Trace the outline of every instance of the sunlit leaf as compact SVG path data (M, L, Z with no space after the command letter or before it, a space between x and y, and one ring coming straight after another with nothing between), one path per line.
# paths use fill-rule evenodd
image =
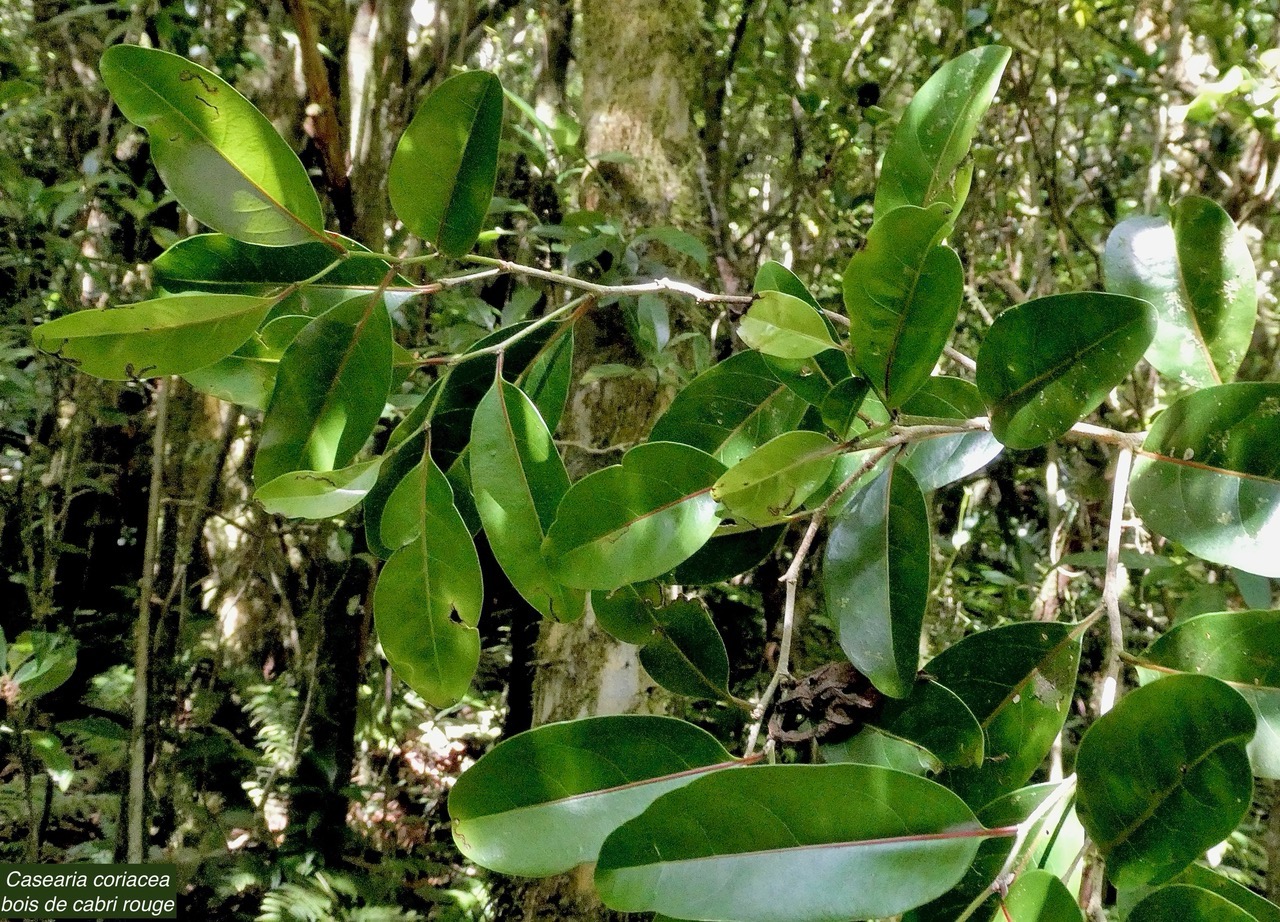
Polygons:
M447 256L461 256L471 249L479 234L494 191L503 112L503 92L499 78L485 71L470 71L451 77L435 89L422 104L396 147L388 172L388 196L397 215L410 231L432 244Z
M1224 210L1211 200L1189 195L1173 207L1172 218L1137 216L1118 223L1107 240L1103 263L1108 291L1144 298L1156 307L1157 331L1145 357L1155 368L1177 380L1197 386L1209 386L1231 380L1247 352L1257 316L1256 274L1247 243Z
M781 292L767 290L751 305L739 324L738 333L747 345L767 355L785 359L805 359L837 346L821 314L803 300Z
M886 151L876 190L874 213L876 222L899 207L909 205L928 207L938 201L958 207L962 202L961 188L967 188L967 178L960 184L953 179L966 155L981 119L992 102L1002 74L1011 54L1009 48L990 46L970 50L943 65L918 90L902 116Z
M976 473L1001 453L1003 447L991 432L981 430L963 433L933 436L912 442L906 449L899 463L913 474L923 491L931 491ZM938 376L929 378L924 384L902 407L904 425L910 425L914 420L910 417L922 417L934 420L966 420L984 415L986 411L976 385L959 378Z
M359 504L376 482L382 457L337 470L321 472L309 471L293 471L282 475L258 488L253 497L270 513L296 518L319 519L337 516Z
M510 738L492 749L458 779L449 793L449 808L455 841L464 855L483 867L509 874L543 876L559 873L595 859L604 840L613 829L637 815L662 794L687 784L703 774L733 765L730 755L711 735L693 725L667 717L627 715L592 718L543 726Z
M397 675L434 707L447 707L465 695L479 661L480 639L477 627L484 599L480 566L472 539L454 506L452 492L443 474L427 456L418 467L401 481L388 502L383 521L383 541L397 548L379 574L373 601L374 620L384 654Z
M117 45L107 49L100 64L101 77L126 118L148 131L152 158L161 177L178 200L198 221L242 241L267 246L282 246L324 240L322 210L314 188L298 157L254 106L220 77L178 55L133 45ZM341 245L332 244L333 251L341 252Z
M723 504L734 519L757 525L766 525L777 521L797 508L827 479L835 462L837 446L821 433L794 431L776 437L733 466L718 479L712 488L712 496Z
M1280 577L1280 454L1280 383L1235 383L1204 389L1181 398L1157 418L1135 460L1131 488L1132 503L1149 528L1180 543L1199 557L1268 577Z
M36 346L67 361L84 373L111 380L160 377L194 371L224 358L249 339L275 303L275 299L235 295L176 295L105 310L85 310L72 313L36 327L32 334Z
M937 243L953 209L941 202L929 208L901 207L877 220L867 236L866 245L851 258L844 272L844 304L851 323L849 336L855 365L876 389L889 409L897 409L926 382L955 326L963 295L964 273L955 251Z
M1103 401L1109 391L1124 380L1150 344L1156 325L1154 311L1148 301L1096 291L1043 297L1008 309L999 315L983 341L977 361L976 383L990 412L993 433L1004 445L1017 449L1032 449L1058 438Z
M642 814L614 831L601 848L594 878L605 905L624 912L654 911L677 918L747 922L792 922L890 917L941 894L959 880L987 835L960 798L929 780L875 765L765 765L707 775L654 801ZM785 896L779 892L779 881L786 881Z
M650 441L626 452L621 463L594 473L574 484L561 502L542 549L556 577L566 585L577 588L610 590L658 576L687 559L710 538L719 522L710 488L725 470L714 458L687 445Z

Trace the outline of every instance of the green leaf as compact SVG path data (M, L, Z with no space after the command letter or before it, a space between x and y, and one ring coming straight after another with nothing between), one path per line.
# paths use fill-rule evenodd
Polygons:
M1176 875L1208 848L1223 840L1233 831L1248 810L1254 788L1245 746L1254 734L1255 718L1245 700L1227 685L1209 676L1173 675L1130 692L1089 728L1079 745L1076 763L1078 780L1077 807L1082 824L1106 860L1108 875L1118 889L1165 882Z
M873 720L874 725L900 738L914 742L935 756L941 766L976 766L982 763L984 747L983 731L974 715L957 695L933 679L919 679L914 684L909 695L902 699L886 699Z
M21 632L8 646L8 671L19 688L22 698L28 701L57 689L71 677L76 667L78 643L67 636L37 630Z
M439 85L422 104L396 147L388 172L388 192L393 209L408 229L449 256L461 256L472 248L480 232L494 191L503 116L503 91L498 77L485 71L470 71L451 77Z
M683 443L710 454L726 465L733 465L770 440L795 428L806 411L806 402L790 390L774 375L760 353L751 351L736 354L714 365L679 392L670 406L653 427L649 440Z
M473 420L470 459L471 488L476 507L495 557L517 591L542 615L561 621L574 621L583 614L584 597L581 592L567 589L556 580L540 551L561 500L569 489L569 478L548 430L533 402L518 388L499 379L477 407Z
M383 652L395 672L431 705L444 708L458 701L466 692L479 661L480 639L477 629L483 601L482 577L474 544L453 503L453 495L442 471L426 456L420 465L396 487L383 518L383 539L397 548L379 574L373 600L374 620Z
M1084 917L1072 894L1058 877L1049 871L1034 869L1019 874L1003 901L1003 907L997 907L991 918L991 922L1083 922Z
M575 483L564 497L542 548L555 576L566 585L577 588L610 590L656 577L687 559L710 538L719 522L710 489L725 468L714 458L690 446L652 441L629 450L619 464L594 473Z
M953 210L949 205L938 203L927 209L909 206L896 209L875 222L867 236L866 245L851 258L844 273L843 291L845 308L851 323L849 337L857 369L872 382L888 409L897 409L927 381L955 326L963 296L964 274L958 257L952 249L936 244Z
M527 876L544 876L563 872L596 858L601 844L613 829L639 814L662 794L691 782L699 776L737 763L710 734L690 724L668 717L627 715L592 718L543 726L501 742L463 774L451 788L448 804L455 841L463 854L479 865L499 872Z
M748 346L768 355L786 359L805 359L837 346L821 314L803 300L781 292L766 291L749 307L738 328L739 335Z
M1236 383L1206 389L1185 396L1159 416L1147 436L1135 462L1131 486L1132 504L1149 528L1180 543L1199 557L1268 577L1280 577L1280 461L1280 383Z
M640 661L653 679L668 691L692 697L732 700L727 688L729 664L724 642L703 604L697 600L679 600L662 607L660 591L650 583L643 592L632 586L625 586L613 593L593 592L591 602L598 624L617 639L641 646Z
M1202 387L1231 380L1248 350L1257 316L1256 274L1246 241L1221 206L1200 196L1188 196L1173 207L1172 222L1162 217L1133 217L1119 223L1109 236L1102 261L1108 291L1142 298L1155 305L1158 329L1145 357L1156 369L1182 383Z
M1171 880L1171 884L1189 886L1212 892L1242 910L1258 922L1280 922L1280 907L1236 882L1199 864L1193 864ZM1120 919L1126 919L1133 906L1151 894L1151 888L1143 887L1119 892L1115 906ZM1183 915L1177 915L1177 919L1183 919Z
M384 543L381 535L382 519L386 506L397 487L418 465L426 448L426 433L420 431L406 441L385 450L376 481L364 499L363 514L366 541L371 552L381 559L388 559L396 549Z
M273 317L296 313L314 316L361 293L370 294L380 287L390 267L385 261L371 258L347 257L335 252L335 247L358 253L369 252L362 244L338 234L325 233L327 243L313 242L284 247L266 247L242 242L224 234L202 233L181 239L152 262L155 283L169 293L194 292L267 296L290 284L305 282L332 266L323 277L304 286L297 294L281 302L272 313ZM417 292L408 280L397 275L383 293L389 306L396 306Z
M450 368L442 379L440 394L434 405L428 404L418 419L407 418L391 437L394 444L397 440L397 433L402 433L401 440L426 421L426 412L430 411L432 457L442 469L449 470L463 454L470 440L474 411L493 384L497 368L497 354L486 354ZM504 350L503 373L506 380L513 380L535 361L557 331L554 325L548 325L521 337ZM482 338L470 348L473 352L487 349L505 343L528 328L532 320L500 329ZM547 399L540 390L532 395L536 403Z
M59 790L66 794L74 778L74 764L62 745L62 741L54 734L46 731L26 730L24 734L31 751L45 767L46 771Z
M254 464L254 481L264 485L286 473L299 470L322 472L348 466L372 433L385 406L392 375L392 335L390 319L380 300L364 296L349 300L308 323L284 353L278 367L276 385L266 411Z
M254 497L268 513L295 518L316 519L330 518L346 512L361 502L377 480L380 466L384 459L380 457L336 470L324 472L308 471L293 471L282 475L256 489Z
M959 696L978 720L986 736L982 767L950 769L942 780L969 803L979 808L1024 784L1040 766L1063 725L1073 696L1079 663L1080 642L1067 624L1024 622L972 634L928 662L925 671Z
M1163 672L1173 671L1211 676L1229 684L1247 700L1257 716L1257 731L1247 748L1254 775L1280 780L1280 610L1251 610L1204 614L1181 621L1154 642L1140 658L1140 665Z
M1205 889L1183 884L1176 884L1156 891L1137 904L1127 918L1131 922L1168 922L1175 919L1179 922L1256 922L1255 917L1224 897Z
M969 51L948 62L935 72L917 92L903 114L885 153L874 202L874 217L877 222L898 207L910 205L928 207L938 201L958 207L961 203L953 177L967 154L979 122L991 104L1010 53L1009 48L989 46Z
M529 396L544 420L548 431L554 434L562 416L571 386L574 349L574 332L572 326L547 343L522 374L521 389Z
M977 358L977 385L990 412L994 435L1005 445L1017 449L1035 448L1059 437L1104 400L1108 392L1124 380L1150 343L1155 330L1154 310L1148 302L1125 296L1094 292L1043 297L1003 311L989 330Z
M869 382L861 378L848 377L831 387L819 405L819 411L824 425L840 439L845 440L866 429L859 415L870 388Z
M919 660L920 636L930 588L930 531L927 506L917 484L908 472L893 465L868 485L834 522L827 544L823 565L825 601L841 645L851 662L882 692L893 697L908 696L914 684Z
M36 347L67 361L85 373L110 380L160 377L194 371L224 358L251 337L274 303L275 299L233 295L177 295L106 310L82 310L35 327L32 335Z
M594 877L604 904L624 912L653 911L680 918L742 922L796 922L892 916L945 892L964 874L986 832L956 795L926 779L876 766L843 764L762 766L707 775L654 801L640 816L615 830L601 848ZM779 882L785 882L785 898L780 898Z
M723 504L735 520L756 525L775 523L803 504L810 494L825 482L835 462L837 446L823 434L804 431L793 431L776 437L733 466L718 479L712 488L712 496Z
M324 240L322 208L303 165L269 122L246 98L218 76L178 55L132 45L119 45L106 49L100 64L101 77L126 118L148 132L152 159L161 178L184 208L202 223L242 241L267 246L281 246Z
M913 474L923 491L929 492L976 473L997 457L1002 450L1001 443L988 431L975 431L961 434L934 436L916 441L907 446L899 463ZM960 378L939 376L930 378L903 406L904 424L911 424L911 417L963 420L979 417L986 413L980 393L975 385Z
M816 310L820 310L820 305L802 281L789 269L776 261L768 260L760 266L754 279L753 292L760 293L771 291L778 291L804 301Z
M959 884L938 899L906 914L902 922L954 922L978 895L993 893L992 886L1012 851L1014 841L1007 838L989 838L980 844L977 856ZM1030 858L1029 864L1057 873L1066 873L1076 862L1076 857L1083 844L1084 834L1071 811L1063 811L1070 804L1068 798L1060 798L1060 805L1049 809L1028 835ZM1024 824L1061 786L1061 782L1047 782L1016 790L995 800L978 812L978 819L990 829Z
M664 575L664 580L677 585L690 586L703 586L727 580L753 569L773 553L786 529L785 524L741 532L715 534L692 556Z

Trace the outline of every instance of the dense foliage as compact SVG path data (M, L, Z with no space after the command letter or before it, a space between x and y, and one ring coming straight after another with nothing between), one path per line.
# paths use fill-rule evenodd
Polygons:
M1080 157L1130 157L1117 102L1110 126L1062 120L1056 82L1048 150L1029 93L1046 58L1063 74L1062 51L1025 48L1031 14L1002 29L971 9L962 18L971 40L945 50L896 112L859 86L857 144L843 96L785 91L825 160L806 167L800 126L782 204L768 202L771 169L721 160L730 131L703 121L708 226L628 226L597 210L540 216L518 197L535 173L558 187L635 169L616 186L622 210L644 167L624 152L596 153L485 69L439 80L387 148L384 176L393 230L360 239L316 127L330 204L268 116L214 70L145 43L111 43L97 70L121 113L145 133L161 196L210 232L164 236L144 263L152 298L64 312L50 296L31 302L38 359L19 343L13 380L66 406L92 375L149 399L154 417L131 672L119 665L86 680L82 654L105 640L68 622L57 548L77 487L22 523L27 601L1 648L16 857L176 855L190 866L190 902L229 917L499 913L502 882L453 863L445 843L423 841L361 773L353 745L428 775L431 821L474 866L521 877L557 876L587 863L605 907L690 920L1018 918L1280 918L1280 909L1252 891L1255 780L1280 778L1275 729L1280 690L1270 578L1280 577L1280 383L1274 382L1274 317L1246 233L1216 201L1150 171L1145 206L1094 193L1088 220L1064 199L1056 164L1064 129ZM236 453L250 472L254 515L225 519L263 552L270 542L302 585L257 596L284 605L298 680L219 677L254 660L224 652L251 578L213 560L221 471ZM579 623L605 631L667 694L664 714L615 714L603 698L561 712L540 705L580 680L546 645ZM1247 76L1202 91L1183 114L1274 143L1267 82ZM163 511L167 453L211 419L222 435L216 467L201 475L198 518ZM1001 193L1014 161L983 144L1009 92L1044 185ZM653 406L622 444L574 440L609 387ZM51 815L57 802L111 802L93 835L51 851ZM468 737L503 719L485 697L505 688L505 738L453 780ZM767 3L732 20L728 78L749 34L789 15ZM231 705L247 714L257 752L218 713ZM1010 241L1046 217L1054 232L1013 252ZM770 157L771 136L743 130L732 143ZM850 155L876 163L874 183L844 177ZM307 837L363 825L364 846ZM1233 874L1196 863L1226 842ZM229 403L261 415L248 431L223 416ZM400 686L363 651L370 630ZM866 9L848 73L876 29ZM1108 10L1079 7L1080 24L1104 30ZM309 595L305 648L291 601ZM991 317L980 293L991 284L1007 303ZM204 588L188 599L190 567L206 569ZM1157 145L1169 143L1171 113L1163 105ZM1078 175L1105 189L1111 166ZM733 291L742 271L755 274L751 294ZM1073 588L1071 566L1100 576ZM1126 665L1142 685L1124 694ZM697 281L717 264L720 286Z

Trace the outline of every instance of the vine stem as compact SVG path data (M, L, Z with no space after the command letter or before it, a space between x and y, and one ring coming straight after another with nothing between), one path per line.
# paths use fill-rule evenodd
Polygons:
M892 445L880 448L849 476L815 509L790 565L779 581L785 585L785 595L782 630L777 667L753 712L755 721L748 735L746 757L753 754L770 704L784 676L789 674L791 648L794 630L796 594L800 572L822 522L833 505L863 476L871 470L892 450Z

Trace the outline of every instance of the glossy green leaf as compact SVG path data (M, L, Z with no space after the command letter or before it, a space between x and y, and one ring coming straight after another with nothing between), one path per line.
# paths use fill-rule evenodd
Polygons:
M461 256L471 249L480 233L495 187L498 149L502 131L503 91L499 78L485 71L469 71L447 79L428 96L401 137L388 170L388 192L394 212L411 232L434 245L447 256Z
M975 859L958 885L939 898L906 914L902 922L954 922L978 895L993 896L992 885L1001 871L1015 843L1010 838L992 838L982 841ZM1058 874L1065 874L1074 866L1079 874L1076 857L1083 845L1084 834L1072 811L1065 810L1070 798L1059 798L1060 806L1050 808L1030 832L1030 864ZM1016 790L995 800L979 811L978 818L988 829L1023 825L1060 787L1061 782L1047 782Z
M942 767L940 760L925 747L915 742L894 735L875 725L865 725L850 739L835 743L826 743L820 747L821 761L825 763L851 763L878 766L922 776L940 771Z
M837 346L821 314L805 301L782 292L766 291L753 302L740 322L738 329L739 335L748 346L764 354L784 359L805 359Z
M422 410L421 418L411 421L407 416L404 428L398 427L392 436L392 443L396 442L397 433L412 434L411 427L426 422L426 413L430 411L432 457L443 470L449 470L466 449L470 439L474 412L480 401L492 386L497 366L497 355L486 354L450 368L443 378L437 400ZM556 332L554 325L548 325L525 335L531 320L497 330L474 343L470 351L485 350L506 342L519 334L519 338L504 350L503 375L508 380L514 380L538 358ZM533 394L536 405L543 398L540 391Z
M407 476L418 468L427 445L425 432L420 432L394 447L388 447L382 457L376 481L364 499L363 514L366 541L372 553L384 560L390 557L397 548L386 544L382 539L382 517L387 505L396 489Z
M793 431L776 437L733 466L720 477L712 487L712 496L724 505L731 516L740 522L763 525L776 522L803 504L810 494L825 482L835 462L837 446L821 432Z
M473 420L469 471L476 508L495 557L517 591L542 615L562 621L574 621L583 614L584 598L582 592L565 588L555 579L540 549L561 500L569 489L569 478L549 431L533 402L518 388L499 379L477 407Z
M979 721L986 736L982 767L950 769L941 780L977 808L1025 784L1044 760L1063 725L1074 693L1080 654L1080 642L1067 624L1022 622L970 635L928 662L924 670L961 698Z
M1094 291L1045 297L1007 309L996 318L981 347L977 361L977 385L990 412L993 432L1004 445L1017 449L1032 449L1058 438L1103 401L1109 391L1125 379L1151 342L1155 329L1154 309L1144 300Z
M1118 889L1165 882L1187 867L1196 857L1231 834L1249 808L1253 784L1246 747L1255 730L1255 716L1244 699L1227 685L1209 676L1173 675L1130 692L1089 728L1079 745L1076 763L1078 780L1077 807L1081 821L1106 860L1108 875Z
M334 250L335 245L353 253L369 252L362 244L338 234L326 233L327 243L314 242L285 247L266 247L241 242L225 234L205 233L182 238L151 263L157 286L171 293L195 292L267 296L279 292L286 286L307 281L332 266L324 276L308 283L274 305L267 320L292 315L315 317L353 297L383 288L383 299L389 308L399 306L418 291L405 277L396 275L389 286L382 287L390 266L383 260L361 257L346 257Z
M662 687L671 692L691 697L729 700L728 684L729 662L724 643L704 605L699 600L678 600L663 607L649 604L633 605L628 610L632 617L647 616L649 623L647 636L631 642L640 644L639 658L646 671ZM616 603L600 622L609 631L608 623L619 624ZM596 604L597 593L593 593L593 606L601 616ZM639 636L639 632L633 629L629 636Z
M771 291L778 291L804 301L816 310L820 310L820 305L802 281L789 269L776 261L768 260L759 267L753 283L753 292L760 293Z
M652 638L656 624L653 611L662 605L664 599L662 589L657 583L647 582L641 584L624 586L612 592L595 591L589 594L591 608L597 625L619 641L637 645L644 644Z
M574 484L561 502L542 549L556 578L574 588L608 590L656 577L692 556L712 535L719 522L710 488L725 470L714 458L690 446L652 441L627 451L620 464L595 472Z
M509 874L543 876L563 872L596 858L602 843L613 829L639 814L662 794L691 782L700 775L736 764L713 736L692 725L669 717L627 715L592 718L543 726L503 741L463 774L451 788L448 805L455 841L464 855L483 867Z
M1280 574L1280 451L1280 383L1236 383L1201 390L1177 401L1157 418L1136 458L1131 484L1132 503L1150 529L1178 542L1199 557L1270 578Z
M1254 916L1222 896L1202 888L1181 884L1160 888L1137 904L1127 918L1131 922L1222 922L1256 922Z
M276 385L266 411L254 464L254 481L263 485L290 471L329 471L349 465L372 433L384 408L392 378L392 335L390 318L380 301L367 295L350 300L309 322L284 353L278 367Z
M725 581L753 569L773 553L786 529L786 524L739 532L715 534L697 551L662 577L671 584L687 586L702 586Z
M282 475L258 488L253 496L268 513L295 518L316 519L328 518L342 514L360 503L376 482L382 457L336 470L323 472L309 471L293 471Z
M1001 46L986 46L969 51L943 65L918 90L902 116L885 153L874 200L874 215L876 222L900 206L914 205L926 208L938 201L959 207L962 197L960 189L967 186L967 179L958 184L953 179L969 149L979 123L992 101L1011 51Z
M848 439L858 432L865 431L866 427L859 414L870 389L870 384L865 379L848 377L831 387L818 406L823 424L841 440Z
M574 332L571 326L544 346L521 375L521 390L526 394L537 408L543 419L549 432L554 434L562 417L571 387L574 350Z
M152 158L161 177L178 201L199 221L238 240L266 246L282 246L324 240L322 208L303 165L266 118L250 102L217 75L175 54L133 45L117 45L107 49L100 64L101 77L126 118L148 131Z
M1049 871L1034 869L1019 874L1004 898L1002 907L997 907L991 917L991 922L1084 922L1084 916L1072 894L1058 877Z
M275 303L275 299L233 295L176 295L111 309L77 311L36 327L32 334L36 347L67 361L86 374L110 380L159 377L193 371L222 359L250 338Z
M896 466L886 469L835 519L827 544L823 567L823 587L828 612L834 624L842 648L852 663L882 692L893 697L905 697L912 689L918 667L920 636L929 594L931 555L928 510L923 497L911 474Z
M906 448L899 463L913 474L924 492L935 490L976 473L997 457L1002 450L1001 443L989 432L980 430L961 434L933 436L913 442ZM935 420L964 420L984 416L986 411L977 387L969 381L954 377L939 376L930 378L902 407L904 425L911 425L914 416Z
M957 796L929 780L878 766L840 764L763 766L707 775L654 801L643 814L614 831L601 848L595 872L596 886L606 906L625 912L653 911L680 918L742 922L792 922L890 917L941 894L960 879L987 833ZM785 898L779 898L779 881L786 881Z
M1141 665L1162 672L1173 671L1212 676L1229 684L1249 702L1257 717L1257 732L1247 747L1254 774L1259 777L1280 779L1280 610L1252 610L1203 614L1179 622L1150 646L1141 656Z
M452 491L439 468L428 457L396 487L383 518L383 540L396 549L379 574L373 600L374 620L384 655L399 677L434 707L447 707L465 695L479 662L480 639L477 627L483 602L482 577L474 544L453 503Z
M964 274L958 257L952 249L937 243L953 210L941 202L927 209L909 206L898 208L876 221L867 236L866 245L851 258L844 273L843 290L845 307L851 323L849 335L856 367L872 383L888 408L897 409L927 381L955 326L963 296Z
M1280 922L1280 907L1244 886L1200 864L1193 864L1170 881L1170 885L1183 885L1212 892L1242 910L1258 922ZM1141 887L1119 892L1116 902L1116 913L1119 919L1127 919L1134 906L1152 893L1154 888Z
M679 392L670 406L654 425L650 435L651 441L670 441L689 445L712 455L726 465L733 465L770 440L795 428L806 411L806 403L775 376L760 353L752 351L735 354L714 365Z
M1231 380L1248 350L1257 316L1256 274L1246 241L1221 206L1200 196L1186 196L1174 206L1171 221L1161 217L1135 216L1119 223L1109 236L1102 261L1108 290L1145 299L1155 306L1158 324L1155 337L1146 353L1147 360L1161 372L1181 382L1203 387Z
M931 679L919 679L914 684L909 695L902 699L886 699L873 721L876 726L898 737L918 744L935 756L941 766L980 765L983 759L984 737L982 729L974 715L959 697L940 683Z

